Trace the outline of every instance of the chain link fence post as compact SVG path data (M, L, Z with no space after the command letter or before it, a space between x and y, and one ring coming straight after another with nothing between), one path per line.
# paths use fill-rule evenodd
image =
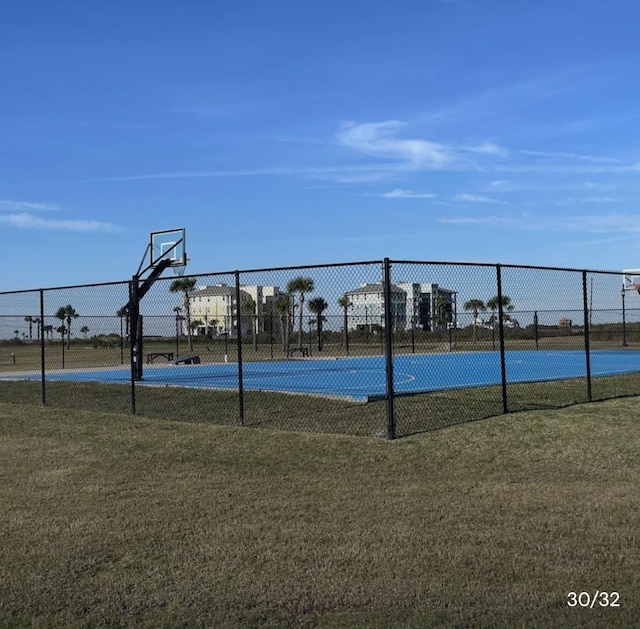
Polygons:
M389 258L385 258L383 264L384 315L385 324L384 329L385 355L386 361L386 400L387 422L387 438L391 440L395 439L396 434L396 430L394 406L394 388L393 365L393 322L391 302L391 266Z
M504 414L508 413L508 404L507 383L506 366L505 347L504 324L504 307L502 289L502 280L501 265L497 263L496 270L498 309L499 341L500 353L501 380L502 394L502 405Z
M46 405L46 364L45 345L43 329L44 316L44 290L40 288L39 295L39 301L40 311L39 320L37 324L39 326L40 348L41 387L41 401L42 405Z
M590 318L589 297L587 287L587 271L583 270L582 275L583 302L584 330L584 344L586 365L587 395L588 401L592 401L592 385L591 372L590 349Z
M239 423L244 426L244 396L243 373L242 340L242 306L240 280L240 273L237 269L234 273L235 277L236 307L236 317L237 323L236 327L237 353L238 384L239 406Z
M129 283L129 299L127 316L129 320L130 348L130 388L131 414L136 415L136 387L135 383L138 376L138 366L137 361L141 358L137 356L138 348L138 323L139 313L138 288L138 277L134 275L132 279Z

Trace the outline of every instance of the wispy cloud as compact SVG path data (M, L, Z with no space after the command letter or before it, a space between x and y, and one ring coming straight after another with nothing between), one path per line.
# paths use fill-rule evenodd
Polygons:
M503 120L511 116L520 114L528 109L568 91L573 88L571 77L565 72L560 72L555 75L551 73L546 73L538 78L529 78L510 83L496 84L495 80L487 81L487 83L496 87L474 93L456 102L449 102L440 108L427 112L422 116L420 120L437 121L441 124L447 123L456 126L472 124L476 125L480 121Z
M134 181L173 179L206 178L263 177L273 176L278 177L294 176L323 178L325 177L334 179L342 176L346 179L352 178L356 181L374 179L389 173L403 171L403 168L396 163L383 163L379 164L355 165L346 165L319 167L281 167L246 169L228 170L180 171L174 171L107 177L70 181L65 183L100 183Z
M44 218L25 212L18 213L0 214L0 224L22 229L63 231L80 232L112 232L119 231L121 228L111 223L92 220L65 220Z
M555 205L564 206L586 204L606 204L619 203L623 201L622 197L602 196L585 196L581 197L569 197L563 200L557 201Z
M620 213L611 213L607 214L587 215L579 215L567 217L561 217L558 221L558 229L565 231L577 231L591 233L599 233L640 232L640 216ZM552 225L553 221L548 221Z
M46 203L37 203L0 199L0 211L19 211L51 211L60 210L59 206Z
M472 153L488 155L503 158L510 156L510 151L504 147L488 142L486 142L477 146L469 146L461 147L461 149Z
M521 226L523 221L522 217L514 217L494 215L488 215L486 216L469 216L443 217L435 221L442 224L454 225L499 226L508 227L514 227Z
M488 185L488 189L494 192L508 192L521 189L513 185L511 181L505 180L494 180Z
M112 232L121 230L121 227L109 222L81 219L61 219L38 216L38 211L47 213L61 210L60 206L48 203L18 201L3 199L0 203L0 224L11 227L22 229L85 232Z
M501 204L505 204L505 202L492 198L483 195L466 193L462 193L460 194L456 194L453 198L454 201L462 202L477 203L486 203Z
M371 123L344 123L336 135L339 144L345 147L364 154L376 157L400 161L415 168L443 168L455 161L455 156L449 148L441 144L418 138L406 138L400 137L400 133L408 125L396 119L383 122Z
M435 142L416 130L413 124L394 119L378 122L343 122L335 132L332 143L342 149L343 164L332 164L303 166L271 165L230 170L172 170L101 177L62 183L113 182L201 178L268 177L298 177L330 180L342 183L360 183L386 179L400 181L399 176L417 175L421 172L435 171L492 173L496 180L486 189L494 192L521 191L524 187L507 182L508 173L571 174L618 174L640 172L640 163L628 163L613 157L572 152L511 149L491 141L466 142L459 139ZM500 203L489 196L485 198L458 198L457 201Z
M443 217L435 220L439 223L453 225L468 225L499 226L530 231L542 231L569 232L597 234L612 234L619 233L636 234L640 233L640 216L628 214L615 213L591 215L557 216L542 216L529 213L524 213L515 215L455 216Z
M400 198L421 199L430 199L438 197L438 195L433 193L415 192L410 190L406 190L399 188L386 193L382 195L385 198L391 198L396 199Z
M582 154L567 152L558 152L536 151L522 149L517 152L524 155L541 158L554 161L560 160L573 161L582 161L594 163L611 164L619 164L622 162L619 159L606 156L597 156L586 154Z

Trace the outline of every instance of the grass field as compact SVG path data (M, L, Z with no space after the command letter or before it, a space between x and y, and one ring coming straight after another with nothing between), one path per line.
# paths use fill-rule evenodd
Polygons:
M49 409L28 405L0 404L0 627L85 627L108 626L181 627L636 627L640 609L640 520L638 398L629 398L553 411L539 411L499 417L392 442L373 438L288 433L167 421L105 413ZM618 591L620 607L585 609L567 607L569 591Z

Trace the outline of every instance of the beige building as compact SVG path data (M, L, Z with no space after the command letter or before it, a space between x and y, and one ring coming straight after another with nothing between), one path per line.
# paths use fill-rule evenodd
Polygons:
M280 296L285 295L277 286L246 285L240 287L240 312L238 313L236 294L236 287L221 283L209 286L198 287L190 296L191 320L201 322L195 333L210 336L217 336L227 333L232 336L236 336L239 327L238 318L240 313L240 326L245 334L250 333L253 324L257 332L264 332L275 331L279 329L279 319L275 311L275 303ZM255 305L255 316L253 317L245 304L252 301Z

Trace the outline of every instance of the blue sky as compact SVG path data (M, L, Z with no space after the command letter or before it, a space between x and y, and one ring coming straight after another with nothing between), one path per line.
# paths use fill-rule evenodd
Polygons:
M432 0L389 2L212 1L52 2L25 0L4 5L0 25L0 146L0 222L6 259L1 290L126 279L137 269L151 231L185 226L191 273L289 265L390 258L516 263L611 269L640 267L640 82L639 5L635 1L565 0Z

